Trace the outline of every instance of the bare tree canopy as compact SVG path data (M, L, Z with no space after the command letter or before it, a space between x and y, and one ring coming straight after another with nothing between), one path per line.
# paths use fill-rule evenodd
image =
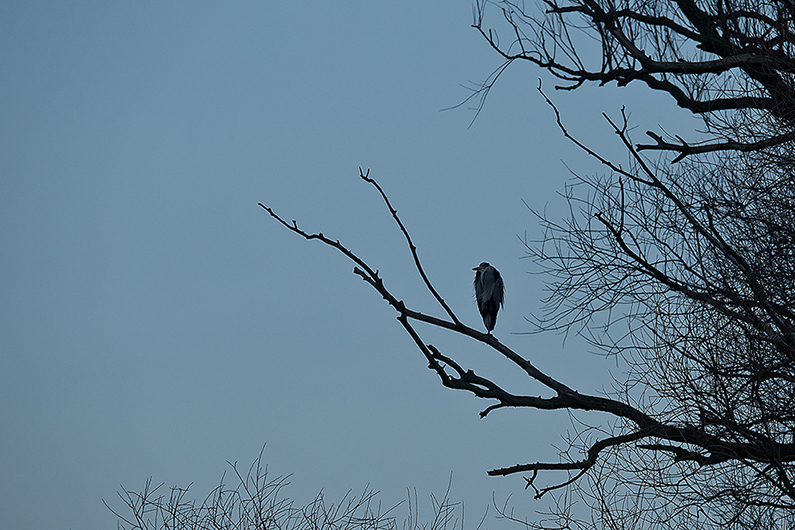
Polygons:
M300 505L284 493L290 485L289 476L270 477L261 453L245 473L234 463L229 463L232 470L231 482L223 475L219 485L199 501L191 497L191 486L164 488L164 482L154 487L150 477L141 491L124 490L117 492L122 508L116 509L104 503L118 519L117 525L120 530L396 530L464 530L464 504L450 500L451 477L443 496L430 495L431 515L420 518L419 498L416 490L408 493L405 501L384 509L378 492L367 486L359 496L349 490L337 503L329 502L321 490L309 504ZM400 507L405 508L405 516L402 521L395 516ZM473 529L479 530L485 519L485 515Z
M592 0L575 0L561 3L545 0L543 13L534 6L527 11L523 2L479 0L475 7L475 26L507 62L483 87L483 95L506 65L516 60L526 60L546 69L561 81L557 88L573 90L587 82L612 83L623 86L633 82L643 83L651 89L669 94L679 106L704 117L709 130L722 139L693 147L683 140L671 143L653 135L655 142L638 148L677 151L682 155L727 149L755 150L792 141L795 122L795 23L795 4L789 0L754 2L674 0L609 2ZM488 5L496 5L501 11L505 31L510 37L506 46L501 44L498 30L485 26Z
M626 368L607 395L589 395L564 384L562 377L541 372L527 358L491 336L462 324L423 271L416 246L383 189L364 171L360 177L376 188L406 240L418 273L440 305L441 317L416 311L385 285L377 270L337 240L305 230L261 204L271 216L295 233L336 248L355 263L354 271L397 311L398 318L444 386L467 391L490 402L480 416L505 407L602 412L614 418L609 428L583 425L557 462L523 463L489 471L490 476L523 473L538 497L560 493L558 511L536 525L581 528L795 528L795 162L795 4L790 0L752 2L672 0L628 1L574 0L529 7L513 2L477 2L474 26L507 61L474 94L484 97L505 67L516 61L528 61L556 75L561 89L574 90L591 83L640 84L671 95L675 103L704 119L699 141L687 141L679 134L647 133L654 143L634 144L626 115L606 119L626 150L630 164L617 164L579 142L566 128L553 104L560 132L609 170L607 175L584 176L565 188L571 215L562 221L538 216L545 233L540 241L526 241L528 251L548 279L549 294L536 321L539 330L564 329L577 331L609 354L619 356ZM424 341L415 324L421 321L480 341L513 363L517 370L548 388L547 396L521 395L457 362L456 355ZM591 521L576 520L567 501L573 494L591 506ZM565 479L540 487L536 480L558 470L568 474ZM487 26L493 14L498 27Z

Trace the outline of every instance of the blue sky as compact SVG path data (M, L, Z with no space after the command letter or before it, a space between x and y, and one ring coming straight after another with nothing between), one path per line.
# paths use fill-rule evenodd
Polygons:
M416 308L440 314L414 272L406 246L375 191L357 178L359 166L372 169L411 231L429 275L449 304L471 325L481 326L472 294L472 267L485 260L498 267L506 281L506 304L494 333L543 369L587 393L607 387L616 362L591 355L580 342L555 335L516 335L529 329L524 317L540 307L543 279L532 275L518 236L539 236L538 226L523 204L564 214L558 193L571 175L562 160L579 172L603 171L559 135L552 113L534 89L541 76L576 134L591 145L621 158L621 150L599 115L602 110L616 114L624 103L642 127L691 122L669 100L630 90L587 87L576 93L553 93L551 81L529 65L513 65L498 82L476 122L469 106L443 111L468 97L467 84L484 80L501 61L474 30L468 2L11 2L0 5L0 445L0 528L100 529L116 526L102 499L114 504L120 486L139 491L148 477L168 485L188 485L202 498L233 460L248 465L267 443L264 458L274 474L294 473L287 494L306 503L322 488L332 500L370 483L387 503L401 501L407 488L440 493L453 473L452 498L464 501L473 521L492 500L513 494L516 507L529 513L545 507L524 491L522 478L487 478L488 468L552 458L569 421L565 414L501 410L480 421L477 413L487 405L468 395L443 389L379 296L351 272L352 265L332 250L289 234L256 205L261 201L304 227L339 239L378 269L396 295ZM493 353L467 341L430 329L426 339L525 392L541 394L543 389L516 376Z

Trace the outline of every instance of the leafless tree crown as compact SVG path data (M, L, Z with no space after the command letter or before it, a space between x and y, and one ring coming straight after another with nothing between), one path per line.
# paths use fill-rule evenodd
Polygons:
M543 11L534 5L528 10L523 2L478 0L475 6L475 27L507 62L480 89L483 96L504 67L517 60L529 61L547 70L561 81L557 88L574 90L589 82L622 86L635 82L670 95L679 106L703 117L707 126L720 139L699 145L690 145L678 136L671 141L653 134L654 143L639 148L675 151L681 156L724 149L755 150L792 141L795 121L795 4L789 0L752 2L746 1L643 0L625 1L574 0L565 2L543 1ZM489 5L497 6L502 17L501 31L486 25ZM508 34L504 44L498 35Z
M450 500L452 476L442 497L430 495L431 513L420 518L419 498L416 490L408 492L406 501L384 508L379 498L379 493L368 486L359 496L348 490L337 503L329 502L321 490L309 504L300 505L285 494L291 476L270 477L261 452L245 474L235 464L230 464L233 474L229 483L225 473L218 486L200 501L191 496L191 486L164 488L162 483L154 487L150 478L141 491L124 490L117 493L123 507L118 509L105 504L118 519L118 529L123 530L464 530L464 504ZM395 515L401 506L406 508L406 517L401 521ZM486 515L472 528L479 530Z
M697 142L678 134L647 133L652 143L634 144L626 114L604 117L627 153L629 163L616 163L577 141L546 94L560 131L608 172L579 177L565 188L571 215L561 221L537 215L545 232L539 240L525 242L530 255L548 278L548 294L534 320L538 330L573 329L605 351L622 359L627 370L615 379L612 391L600 396L579 391L564 383L565 374L543 374L525 355L465 324L432 285L409 234L383 189L363 170L359 177L376 188L406 240L418 273L439 304L440 316L414 311L387 286L376 269L337 240L305 230L261 204L272 217L298 235L333 246L355 264L354 271L395 309L399 320L444 386L469 392L490 402L480 416L512 406L543 410L598 411L613 419L607 426L582 424L556 462L523 463L489 471L490 476L521 473L538 498L552 492L560 503L548 520L528 524L574 528L795 528L795 309L795 79L795 3L789 0L755 2L672 0L619 1L572 0L529 6L516 2L477 2L474 26L506 61L472 96L484 97L505 67L517 61L531 62L557 76L562 90L575 90L587 84L638 83L667 94L679 106L703 118L704 127ZM424 341L415 323L431 324L482 342L549 391L544 397L511 393L498 382L457 362L456 355ZM592 520L575 519L569 507L575 497L592 507Z

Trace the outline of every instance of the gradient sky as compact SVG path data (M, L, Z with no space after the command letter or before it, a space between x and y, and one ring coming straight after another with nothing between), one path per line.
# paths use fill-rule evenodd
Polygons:
M483 327L472 297L472 267L487 260L503 272L507 300L494 333L542 369L584 392L599 392L621 366L591 354L575 337L563 344L561 335L517 335L530 329L524 318L539 308L543 285L524 256L520 236L538 237L539 228L521 200L554 216L566 213L557 194L571 175L562 161L583 174L602 170L563 138L535 88L540 76L575 134L622 161L622 152L599 112L617 114L624 103L640 127L691 122L670 100L631 89L586 87L575 93L555 93L552 81L530 65L513 65L496 85L477 121L469 105L443 112L468 97L467 86L484 80L501 61L473 28L470 2L431 2L67 2L5 1L0 9L0 525L5 530L115 528L116 520L102 501L121 509L117 489L141 490L148 477L167 486L192 484L201 499L235 460L248 467L266 443L264 458L273 474L294 474L286 494L305 504L323 487L330 501L370 484L390 506L416 486L422 502L429 492L442 493L452 471L452 499L464 501L472 524L496 495L499 502L512 493L516 510L529 514L545 507L524 490L522 477L488 478L487 469L557 457L555 447L570 424L566 413L502 410L478 420L485 403L467 394L443 389L379 295L352 273L352 264L334 250L290 234L256 205L259 200L306 229L338 238L379 270L394 293L415 308L442 315L414 272L406 246L374 189L357 179L359 165L372 170L411 231L428 273L442 295L469 325ZM520 378L491 351L469 341L430 329L426 340L519 391L546 395L542 388Z

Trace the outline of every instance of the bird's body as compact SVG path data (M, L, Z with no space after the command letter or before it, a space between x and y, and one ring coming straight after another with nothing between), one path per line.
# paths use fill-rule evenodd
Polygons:
M487 262L483 262L479 266L474 268L476 272L474 283L476 299L479 311L489 334L496 325L497 314L504 301L504 286L503 281L499 272Z

